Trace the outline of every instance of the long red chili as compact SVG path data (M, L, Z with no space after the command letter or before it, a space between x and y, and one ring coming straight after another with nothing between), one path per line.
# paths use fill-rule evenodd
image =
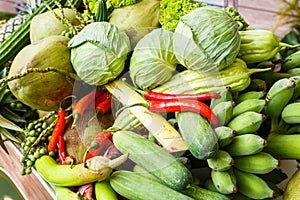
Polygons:
M148 105L148 109L153 112L180 112L189 111L196 112L200 114L205 117L211 122L212 126L216 127L218 124L218 120L216 116L211 109L211 108L204 103L199 101L191 100L174 100L172 101L150 101Z
M59 137L58 146L58 154L59 160L61 165L68 164L67 161L67 154L65 148L65 142L63 136L60 135Z
M96 106L96 111L97 113L101 112L102 115L106 114L107 112L111 110L112 106L112 99L113 98L109 97L108 98L101 102Z
M51 152L55 150L60 136L63 134L66 124L66 110L62 109L58 111L58 118L54 129L52 133L52 135L48 144L48 152Z
M179 100L199 100L197 101L207 100L215 98L220 98L220 94L218 93L214 93L196 94L171 94L165 93L155 92L151 90L147 90L144 94L144 97L148 100L166 101Z
M96 137L94 139L90 146L87 150L86 153L87 153L85 158L83 159L85 160L89 159L95 156L100 154L103 149L108 143L111 144L113 143L112 139L113 133L109 131L103 131L99 133L98 133Z
M99 96L103 94L106 91L104 90L95 90L93 91L92 91L80 99L78 101L73 108L73 113L72 111L73 117L73 122L72 126L73 128L79 119L83 114L86 109L91 103L94 100Z
M105 91L105 92L96 98L94 103L95 104L91 103L89 108L91 109L95 109L97 105L104 101L105 100L110 97L110 93L109 91Z

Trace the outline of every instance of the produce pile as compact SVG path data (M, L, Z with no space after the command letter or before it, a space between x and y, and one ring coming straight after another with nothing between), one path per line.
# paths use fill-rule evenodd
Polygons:
M235 8L221 8L187 0L106 0L50 0L37 4L31 0L31 13L24 16L25 20L11 31L6 31L11 24L4 25L0 32L0 67L1 71L0 88L0 146L6 150L5 142L9 140L19 147L23 155L20 162L25 166L21 173L25 175L35 170L54 187L57 199L134 199L138 200L169 199L194 199L198 200L217 199L274 199L282 195L285 200L290 195L277 185L288 177L280 167L280 160L300 160L300 56L299 43L291 40L292 32L281 41L272 31L252 29Z

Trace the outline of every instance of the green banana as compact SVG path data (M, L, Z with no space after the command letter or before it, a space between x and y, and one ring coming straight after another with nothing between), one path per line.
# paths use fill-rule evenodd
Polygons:
M298 103L290 103L285 106L281 114L281 116L282 120L288 124L300 124L300 102L296 102Z
M267 105L264 108L264 113L268 115L273 119L277 120L281 113L283 109L290 100L292 98L295 86L296 85L294 80L291 80L287 78L282 78L284 79L280 79L273 84L269 90L266 96Z
M249 91L247 92L246 92L242 94L241 94L236 98L235 103L238 104L247 99L260 99L264 97L265 97L266 93L265 91Z
M266 118L266 117L264 114L255 112L253 111L248 111L243 113L242 113L233 118L227 125L227 126L236 131L237 136L238 135L250 133L255 133L260 127L262 123Z
M244 195L239 192L237 192L237 193L233 195L232 200L252 200L252 199Z
M275 64L272 70L267 71L254 74L253 73L252 79L257 78L265 80L268 88L269 88L277 81L283 78L289 78L291 75L287 73L279 71L281 70L281 64Z
M231 167L234 163L234 161L230 154L224 150L219 150L216 155L215 157L207 159L208 166L213 170L218 171L225 171L231 168Z
M242 171L250 173L259 174L263 174L268 173L275 169L279 168L279 160L275 159L271 154L264 152L259 152L257 153L252 155L244 156L240 156L234 157L235 163L234 162L234 167Z
M300 133L300 124L295 124L291 126L290 126L287 131L287 134L291 134Z
M268 185L274 192L273 198L276 199L281 196L282 196L284 191L275 184L275 183L268 181L265 180L265 181Z
M266 181L276 183L274 184L278 184L284 180L288 178L287 174L282 171L283 170L279 168L275 168L277 169L274 169L270 172L263 174L257 174L258 176Z
M232 167L231 169L224 171L218 171L212 170L211 173L211 177L214 184L216 188L220 193L225 194L230 194L235 193L237 192L236 179L235 175L233 172Z
M210 108L214 108L217 104L222 103L220 102L231 101L233 99L231 89L230 87L225 87L225 88L220 91L219 90L220 98L215 98L211 99L210 106Z
M219 192L215 185L214 184L212 179L210 178L208 178L204 183L204 187L209 190L215 192Z
M252 91L266 91L267 89L267 85L265 80L257 78L253 78L255 79L252 79L250 85L248 87L249 90Z
M288 74L295 75L300 75L300 67L296 67L298 68L294 68L287 71Z
M258 199L273 198L275 194L274 192L265 181L256 175L251 173L245 172L243 172L237 169L233 169L236 176L238 189L239 189L239 192L250 198L254 199Z
M274 157L277 159L300 159L300 134L286 134L270 133L267 139L268 143L268 144L264 150L264 151L269 153Z
M280 52L275 53L277 54L270 60L274 63L277 63L282 62L283 57Z
M293 53L288 56L283 60L282 69L282 70L286 72L287 71L294 68L300 67L300 51L297 51Z
M248 111L253 111L259 113L261 113L263 109L266 104L266 101L263 99L246 99L246 100L236 105L233 109L232 117L234 118L235 117L238 115L239 115Z
M267 61L260 62L256 65L254 66L257 68L273 68L274 67L274 63L271 61L269 60Z
M213 113L215 114L218 119L219 125L226 125L230 120L232 116L234 105L235 107L235 103L232 101L224 101L226 102L221 102L216 105L212 108Z
M235 135L236 137L236 131L227 126L219 126L214 129L214 130L217 135L218 139L219 147L220 148L224 147L230 144L234 137Z
M267 144L267 140L263 138L258 135L252 134L242 134L244 135L239 135L235 136L231 143L227 146L226 146L224 150L225 150L232 156L243 156L255 154L263 150L264 146L265 148Z
M293 96L290 100L290 102L295 102L298 98L299 100L300 94L300 74L298 75L296 75L289 78L290 79L294 81L295 81L296 87L295 85Z

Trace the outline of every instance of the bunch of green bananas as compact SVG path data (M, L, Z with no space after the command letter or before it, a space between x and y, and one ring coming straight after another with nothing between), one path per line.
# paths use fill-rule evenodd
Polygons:
M270 153L275 157L279 159L300 159L300 149L299 145L300 141L300 97L300 75L295 75L288 78L278 80L270 89L269 92L270 103L268 106L267 112L273 120L271 126L271 132L268 137L268 145L266 151ZM281 102L277 102L273 99L281 99Z
M239 95L235 95L227 88L219 94L221 94L221 98L212 100L210 105L220 122L220 126L215 128L219 141L219 151L215 157L207 159L208 166L211 168L211 177L205 182L206 188L232 197L235 199L257 199L274 198L279 196L283 193L276 185L288 177L279 169L279 160L270 153L264 151L267 145L267 140L264 136L259 134L260 130L265 124L268 116L264 112L267 106L266 90L250 90Z

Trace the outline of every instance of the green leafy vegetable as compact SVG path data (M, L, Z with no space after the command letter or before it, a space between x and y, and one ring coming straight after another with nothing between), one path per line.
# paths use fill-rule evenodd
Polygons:
M138 2L136 1L138 0L107 0L107 7L110 8L120 8L126 6L132 5Z
M157 86L167 81L172 77L173 73L176 69L177 64L179 63L175 56L173 52L173 32L167 30L161 29L156 29L149 33L140 40L134 50L131 58L130 65L130 75L132 79L134 84L138 87L142 89L149 89Z
M12 130L17 131L22 131L24 130L12 122L8 120L1 115L0 116L0 127L1 127Z
M220 70L225 68L232 64L239 52L240 44L240 38L237 25L233 18L225 11L221 8L209 6L205 6L196 9L181 18L179 23L175 30L173 41L175 55L182 65L191 70L206 71Z
M8 139L14 142L19 143L20 143L20 140L18 139L12 134L7 130L4 128L0 127L0 133L6 137Z
M189 13L193 10L199 7L206 6L206 4L205 3L190 1L192 0L162 0L160 4L160 14L159 21L162 27L162 28L174 31L181 17Z
M122 31L115 26L107 22L94 22L84 27L81 32L80 32L69 41L68 45L71 49L71 60L73 67L80 79L87 83L91 85L103 85L110 81L114 79L123 71L128 54L130 50L130 42L128 36Z
M223 9L236 21L236 24L237 22L239 28L238 29L239 31L243 31L248 29L249 25L244 18L235 8L231 7L227 7Z

